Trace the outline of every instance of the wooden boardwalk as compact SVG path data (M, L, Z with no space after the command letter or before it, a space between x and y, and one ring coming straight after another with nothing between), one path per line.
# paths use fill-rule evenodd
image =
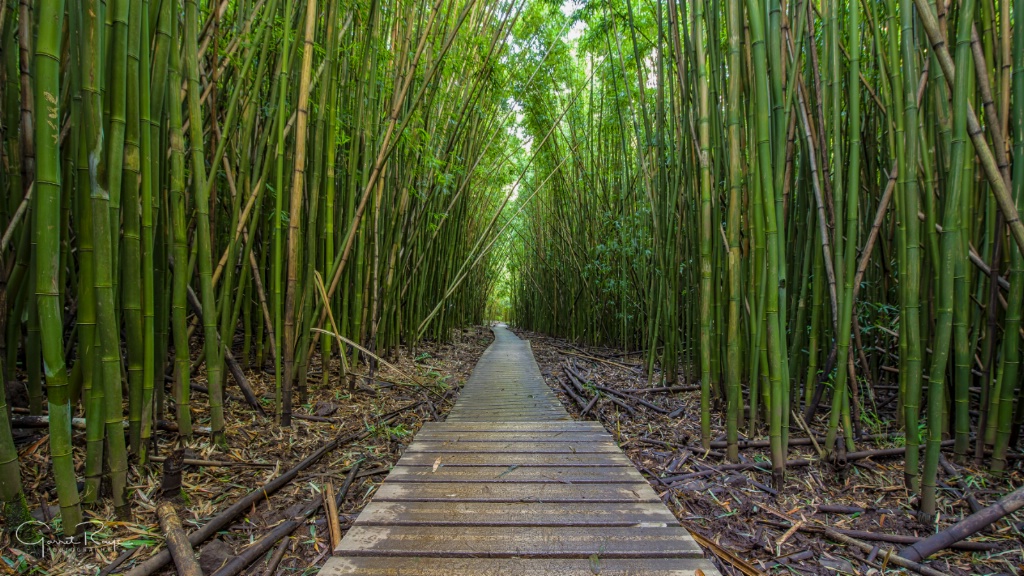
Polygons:
M478 575L666 575L693 576L698 569L708 576L718 574L685 529L677 521L599 423L573 421L542 378L529 345L501 326L495 328L495 341L484 353L445 423L426 423L322 569L319 576Z

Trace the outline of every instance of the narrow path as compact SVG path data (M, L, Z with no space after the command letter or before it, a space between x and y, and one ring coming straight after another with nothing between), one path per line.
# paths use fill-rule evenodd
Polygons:
M692 576L698 569L708 576L717 576L716 570L599 423L573 421L543 380L529 345L502 326L494 327L495 340L481 358L446 423L426 423L319 574L323 576L360 575L374 576L421 575L600 575L627 574Z

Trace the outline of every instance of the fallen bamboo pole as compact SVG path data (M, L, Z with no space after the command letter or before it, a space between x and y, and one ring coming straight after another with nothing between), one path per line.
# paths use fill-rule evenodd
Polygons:
M157 506L156 511L160 527L164 534L167 548L174 562L179 576L203 576L202 571L196 560L193 548L184 532L180 520L177 515L172 504L168 502L163 502Z
M998 500L995 504L970 515L951 527L903 549L899 553L899 557L914 561L919 561L972 535L1004 517L1024 507L1024 485Z
M267 497L289 483L303 470L315 463L326 454L339 446L364 438L369 435L371 431L361 431L334 440L315 451L295 466L261 487L250 492L231 506L212 518L203 527L189 534L188 541L194 547L204 542L226 526L238 516L247 511L258 501ZM166 549L159 552L127 572L125 576L149 576L167 565L171 560L171 553ZM390 417L381 422L387 422Z
M899 556L890 549L888 550L880 550L879 554L883 557L883 565L890 563L900 567L915 571L924 576L945 576L945 573L927 566L922 565ZM870 554L876 547L870 544L838 532L830 528L824 528L825 533L831 540L859 548L863 551Z
M257 398L241 368L234 356L230 348L229 343L222 341L225 362L228 368L243 394L248 404L260 414L266 417L266 413ZM202 306L197 296L191 287L188 287L187 293L188 301L192 308L197 318L202 322L203 313Z
M264 572L264 576L273 576L283 557L286 552L290 538L282 538L282 539L274 553L270 559Z
M760 468L766 469L767 463L749 462L748 463L728 464L704 470L697 472L663 478L662 481L674 486L680 482L717 473L733 471L742 471ZM893 449L871 450L851 452L846 455L847 462L874 457L891 457L905 454L906 448L895 448ZM820 461L805 459L791 459L786 462L787 467L807 466ZM946 440L940 445L944 448L948 448L954 445L954 440ZM920 449L924 448L923 444Z
M236 576L256 561L272 548L287 537L299 527L306 524L311 517L322 507L326 508L328 514L327 523L330 531L332 509L336 511L339 504L346 496L351 485L350 478L354 479L353 472L359 469L359 462L351 467L349 475L341 491L335 497L331 491L326 491L321 495L315 498L311 504L297 516L276 526L268 533L244 550L215 572L212 576ZM341 527L335 512L333 517L337 532L337 538L340 543ZM337 546L332 533L330 550L334 550Z
M329 481L324 484L324 502L326 510L327 523L331 546L333 550L339 545L341 538L341 528L338 516L338 508L335 499L335 495L333 483Z
M835 528L830 526L829 529L848 537L869 541L883 542L893 544L914 544L923 541L927 538L917 536ZM959 542L953 546L959 550L974 552L988 552L998 548L998 542ZM826 530L820 526L800 524L797 530L805 533L820 534ZM765 520L758 520L758 522L781 529L792 529L794 525Z

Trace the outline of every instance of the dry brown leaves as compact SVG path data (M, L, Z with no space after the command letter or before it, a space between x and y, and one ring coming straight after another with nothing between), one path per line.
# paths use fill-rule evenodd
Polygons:
M328 480L340 487L351 465L360 462L360 473L339 510L344 531L351 523L422 424L448 412L476 362L493 337L486 326L456 331L450 344L426 344L416 351L401 349L386 359L399 370L383 367L369 380L365 363L357 367L355 391L339 379L339 360L335 356L329 368L329 383L324 386L319 355L311 359L308 401L295 409L295 413L328 418L329 422L294 419L291 429L281 429L239 400L225 401L228 449L213 447L207 436L197 435L188 448L187 458L235 463L231 466L186 466L182 476L183 495L177 510L188 533L247 493L263 485L330 440L342 434L363 429L373 430L367 438L329 453L279 492L271 495L198 550L203 572L210 573L272 527L307 505ZM88 542L65 546L47 536L47 548L26 545L10 534L0 536L0 573L31 573L61 575L95 574L127 550L139 549L118 571L160 550L162 539L154 509L160 497L161 464L153 463L147 467L131 466L129 478L132 502L130 518L113 522L114 511L108 497L86 510L86 516L93 524ZM54 529L59 522L45 430L35 430L18 437L22 477L30 506L39 520ZM322 509L309 524L293 533L279 571L297 575L315 573L330 551ZM273 372L250 366L244 372L269 413L273 411ZM192 391L193 425L210 426L205 394ZM167 456L178 444L177 434L158 431L156 455ZM378 426L380 416L429 397L429 401L404 412L386 426ZM76 469L81 473L84 466L84 432L74 432ZM435 391L427 395L422 388L406 386L401 373L414 375ZM238 396L237 388L229 376L226 393ZM205 385L205 373L200 369L193 381ZM262 572L266 557L249 568ZM162 418L173 419L173 408ZM172 575L172 566L163 571Z
M722 452L700 448L700 413L699 392L642 393L635 396L672 411L682 409L678 418L669 418L633 401L635 416L603 398L586 418L600 420L681 521L690 529L766 573L823 575L848 574L882 574L885 550L901 545L878 542L880 553L869 562L866 554L826 539L824 534L806 532L813 527L829 526L838 529L927 537L936 530L917 521L910 496L903 485L903 460L898 458L860 460L840 470L821 461L805 467L790 468L782 494L772 495L768 450L764 449L741 449L741 458L749 462L765 462L764 470L737 472L716 471L669 487L661 478L714 469L726 463ZM529 338L546 380L572 414L577 417L581 408L567 396L558 381L566 382L565 362L575 363L588 382L621 391L658 386L660 374L650 381L643 369L641 356L627 356L616 350L576 346L564 340L516 330L521 337ZM970 540L995 543L996 549L990 552L943 551L932 557L929 566L952 575L1024 573L1024 543L1020 515L996 524L991 531ZM982 471L969 468L961 472L982 505L988 505L1024 479L1019 468L1000 481L986 476ZM941 490L939 527L947 527L971 512L966 503L950 490ZM852 506L864 509L860 514L823 513L817 509L822 504ZM789 458L818 459L812 446L793 446ZM899 446L898 441L887 439L858 443L858 450ZM714 437L724 439L724 423L719 406L711 424ZM736 567L718 561L722 574L742 574ZM940 474L940 480L955 487L955 479ZM816 432L823 430L822 421L811 423Z

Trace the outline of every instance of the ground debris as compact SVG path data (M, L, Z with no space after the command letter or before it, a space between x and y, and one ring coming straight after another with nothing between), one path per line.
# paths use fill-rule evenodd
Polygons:
M192 532L254 489L267 483L331 440L354 431L370 431L366 438L337 448L229 525L227 529L196 549L204 573L210 574L280 523L291 519L322 493L326 481L340 487L354 466L360 469L339 509L341 531L345 532L424 422L445 417L480 355L493 339L487 326L455 331L449 344L424 343L414 351L402 348L387 360L405 374L414 375L432 391L424 394L422 387L408 386L397 370L381 365L371 379L363 376L355 394L339 377L339 358L331 359L329 386L324 386L319 355L311 358L308 401L294 410L315 420L294 419L292 429L282 429L272 424L274 371L250 365L245 374L269 416L261 416L244 401L225 401L227 450L211 445L207 436L196 434L180 472L179 514L185 533ZM50 546L43 558L8 534L0 535L0 551L16 572L32 570L53 576L96 574L117 558L121 563L105 573L121 573L163 549L163 536L157 524L156 505L161 499L164 461L182 447L176 433L168 431L156 432L158 461L147 466L131 465L132 518L112 523L113 509L106 498L85 513L94 526L89 542L78 546ZM249 567L248 572L262 573L269 561L279 562L277 570L297 574L313 574L330 553L327 523L321 510L281 543L282 557L269 553ZM34 507L54 518L56 497L49 471L49 456L44 429L18 439L26 492L40 496ZM192 404L193 422L199 427L207 425L209 416L204 395L196 395ZM206 385L206 373L201 368L192 374L197 384ZM76 449L76 466L81 474L85 453ZM83 432L75 434L76 448L85 444ZM357 375L368 374L363 363L352 370ZM196 465L189 462L232 463L236 465ZM171 564L157 574L175 574ZM236 388L229 375L226 390ZM385 424L379 423L396 412L397 416ZM201 350L201 341L193 343L196 351ZM165 417L173 418L173 405ZM139 548L134 555L124 553Z
M839 574L881 574L900 569L884 559L887 549L896 552L911 539L930 536L937 528L920 523L903 483L902 435L892 430L872 430L856 446L864 457L841 468L820 461L815 446L823 441L824 413L809 425L815 441L794 432L786 483L780 494L768 486L771 473L766 435L741 442L740 465L729 465L723 456L725 425L719 412L712 416L713 449L700 447L699 390L682 379L666 392L657 368L652 378L644 371L642 354L625 354L618 350L583 346L532 332L516 330L518 336L529 339L546 381L575 419L589 405L584 419L601 421L681 522L694 533L741 558L763 573L832 576ZM1021 519L1012 516L970 540L972 550L943 550L932 557L927 565L936 571L956 576L1024 573L1024 540ZM973 486L968 496L988 505L1024 481L1019 467L999 481L970 468L960 470L960 477L947 476L946 483L954 485L969 476ZM973 511L960 490L941 490L939 529L949 527ZM889 536L904 543L868 542L878 548L871 554L827 536L826 527L838 538L851 534ZM712 554L718 568L727 576L745 573L740 569Z

